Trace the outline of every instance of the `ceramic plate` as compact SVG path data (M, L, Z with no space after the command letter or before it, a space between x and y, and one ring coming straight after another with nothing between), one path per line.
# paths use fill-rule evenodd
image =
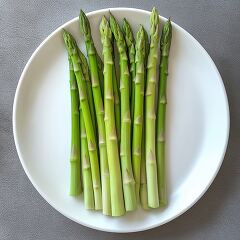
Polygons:
M183 213L199 200L209 187L216 175L222 163L228 141L229 127L229 109L225 89L219 73L211 58L200 44L188 33L173 22L173 35L170 59L168 85L167 128L166 136L167 140L166 152L167 156L167 169L169 200L169 204L166 208L149 211L138 210L118 218L107 217L98 212L85 210L82 197L76 198L68 196L69 176L70 129L70 98L67 55L62 38L62 27L66 28L77 38L79 46L84 53L85 48L82 36L79 32L78 18L74 18L59 28L43 41L29 60L21 76L16 92L13 110L13 125L14 135L17 151L25 172L38 192L57 210L67 217L83 225L104 231L115 232L131 232L140 231L156 227L168 222ZM143 10L124 8L112 8L111 11L120 23L124 16L128 19L135 33L141 23L148 31L149 27L149 12ZM109 14L109 9L92 12L88 14L97 50L101 53L101 43L98 29L101 17ZM166 19L161 16L161 27Z

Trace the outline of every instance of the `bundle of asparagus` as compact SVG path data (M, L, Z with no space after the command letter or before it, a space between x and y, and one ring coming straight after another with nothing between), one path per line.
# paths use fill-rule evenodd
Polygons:
M141 24L135 40L129 22L124 17L122 29L114 16L110 13L109 22L104 15L99 26L101 38L103 61L96 50L91 33L90 23L82 9L79 16L80 30L83 34L87 53L87 59L80 50L74 38L69 32L63 29L63 38L68 52L71 98L72 138L70 162L71 166L70 195L77 196L83 191L85 208L89 209L102 210L103 214L113 216L119 216L124 215L126 211L134 211L140 201L143 209L162 207L167 205L167 190L165 164L165 135L166 95L168 68L168 62L172 33L171 20L166 21L163 27L160 43L160 54L159 53L159 16L155 7L153 9L150 18L150 42L146 31ZM118 77L115 68L114 41L118 50L120 71ZM159 78L157 74L157 65L160 55ZM159 87L156 92L157 82Z

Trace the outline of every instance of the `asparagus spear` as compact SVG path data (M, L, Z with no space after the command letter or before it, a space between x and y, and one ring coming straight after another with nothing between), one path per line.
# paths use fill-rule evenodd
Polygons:
M119 143L120 141L120 127L121 122L120 117L120 105L119 94L119 90L117 84L117 79L115 65L114 63L113 72L113 82L114 100L114 104L116 124L117 136ZM104 69L103 63L101 59L98 54L97 58L98 62L98 64L99 74L101 90L102 94L103 97L104 95L104 84L103 67ZM114 59L114 54L113 57Z
M112 216L120 216L125 213L123 197L120 164L119 158L118 143L117 139L114 109L113 83L113 53L111 40L112 38L112 33L108 23L107 19L103 16L100 26L101 39L103 47L104 65L104 95L105 117L106 135L107 149L109 168L110 176L111 204L112 212Z
M98 54L96 55L97 59L97 64L98 70L99 80L101 91L101 95L104 96L104 83L103 68L104 68L102 60Z
M145 28L142 29L144 29L145 43L145 57L146 55L145 60L145 65L147 65L148 57L150 46L148 35L148 34ZM147 76L147 75L148 74L145 74L145 80ZM147 73L146 69L145 67L145 72Z
M112 41L113 53L113 57L115 69L116 75L116 79L118 91L119 94L117 95L120 95L120 82L119 71L120 73L119 66L119 56L118 51L116 46L116 42L114 38L114 37L113 35Z
M69 67L70 83L71 105L71 122L72 120L71 129L72 133L71 134L71 145L70 166L70 195L75 196L79 195L82 191L81 179L80 174L80 140L79 135L80 131L79 114L79 98L77 85L72 62L70 56L68 57L69 61Z
M86 131L84 122L83 118L83 114L80 105L80 119L81 139L81 150L82 168L83 182L84 196L84 200L85 208L88 209L93 209L95 208L94 203L94 198L93 185L91 173L91 168L89 158L89 154L87 140ZM86 82L88 94L88 100L90 95L90 100L92 103L92 107L90 107L91 115L93 117L95 117L95 111L93 111L93 103L90 79L89 72L89 68L85 57L81 51L80 50L78 51L81 61L82 69L84 69L83 72L85 82ZM89 88L89 84L90 82L90 86Z
M96 114L94 105L93 96L91 85L91 81L90 76L88 63L86 58L82 52L78 49L78 51L81 62L82 69L84 77L86 82L87 90L87 94L90 107L91 114L93 121L94 129L96 137L97 135L96 118Z
M131 116L133 120L134 111L135 99L134 94L135 96L135 79L136 73L135 54L135 42L132 30L130 25L128 21L127 21L125 17L123 20L123 24L122 28L125 36L126 45L127 45L129 61L131 77L131 84L129 84L130 90L130 94L131 112Z
M117 55L117 51L115 42L114 35L112 39L113 57L113 89L114 93L115 113L116 126L117 134L119 145L120 147L121 135L121 116L120 97L120 90L119 75L117 75L117 72L119 72L119 65L116 64L119 62L119 56Z
M102 97L101 92L97 59L97 54L91 34L90 24L84 12L81 10L79 18L80 22L80 29L84 36L89 61L91 77L92 81L92 88L95 107L97 120L99 139L100 158L101 172L102 186L103 208L103 214L107 215L111 215L111 211L110 188L110 182L108 162L106 144L106 136L104 118L104 110Z
M120 129L121 125L120 114L120 106L119 93L119 89L117 75L115 65L114 47L114 39L112 40L113 50L113 59L114 63L113 70L113 85L114 97L115 111L116 127L118 140L120 143ZM98 65L100 70L100 64L103 72L103 65L102 61L98 55L98 61L99 61ZM102 80L102 84L100 84L102 89L102 95L104 95L104 85L103 81L105 80ZM100 81L101 83L101 78Z
M144 92L145 86L144 87L145 77L145 35L144 30L141 25L137 33L136 48L136 53L135 62L136 66L135 89L135 95L134 118L133 130L132 151L132 156L133 172L136 184L136 193L137 199L139 199L140 181L141 166L142 140L143 117L144 96Z
M155 123L156 119L155 106L155 95L157 76L157 62L158 54L159 32L159 16L156 9L154 7L150 16L150 48L148 57L147 70L147 75L146 98L146 157L146 167L147 181L148 199L148 203L149 207L154 208L159 207L158 186L157 173L156 159L155 140Z
M119 92L117 80L117 76L115 66L115 62L113 65L113 82L114 100L114 108L115 112L116 128L118 141L120 144L120 132L121 124L120 107ZM98 62L99 73L100 83L102 94L103 97L104 95L104 84L103 67L103 63L101 59L98 54L97 58ZM113 53L113 57L114 59L114 55Z
M120 60L120 88L121 110L121 143L120 150L122 173L123 187L124 193L125 207L127 211L131 211L135 210L137 205L136 200L135 183L132 170L131 155L131 139L130 141L131 133L131 118L130 113L129 90L129 86L130 82L128 64L128 59L126 51L126 45L123 34L120 28L113 15L110 12L110 24L113 34L115 38L119 54Z
M157 158L158 180L158 187L160 206L164 206L167 205L166 177L165 168L165 124L166 106L167 102L166 89L167 85L168 67L168 61L172 35L172 28L170 18L164 25L162 32L160 43L161 56L160 63L160 71L159 94L158 102L157 123Z
M119 90L117 80L116 67L115 69L114 53L113 56L113 84L114 100L114 104L115 116L116 126L117 136L119 144L120 146L121 132L121 110L120 105ZM112 41L112 45L113 43L115 41ZM114 45L113 46L114 48Z
M93 185L91 172L91 168L89 160L89 154L87 141L86 132L85 126L83 118L82 110L80 108L80 119L81 139L81 150L82 168L83 184L84 196L84 200L85 208L88 209L94 209L94 198Z
M146 170L146 166L145 149L145 126L144 122L145 122L143 119L143 130L142 147L142 157L141 162L140 179L140 200L142 208L146 210L149 209L148 204L147 187Z
M86 131L90 160L90 165L91 165L93 185L94 193L95 209L98 210L102 208L102 202L101 185L99 169L98 156L96 140L93 125L93 119L92 121L87 94L86 85L80 62L80 58L78 54L78 48L76 43L72 35L65 30L63 30L63 36L67 51L70 56L73 63L74 71L77 81L80 99L80 103L83 115Z
M143 124L142 143L142 152L141 167L140 194L140 199L142 207L142 208L146 210L150 208L148 207L147 188L146 169L146 165L145 146L145 114L146 116L145 101L144 104L144 108L143 113L144 111L143 120ZM145 29L144 28L145 42L145 56L148 56L149 52L149 42L148 35ZM145 83L146 83L147 72L145 67ZM146 67L147 61L147 57L145 57L145 65ZM144 88L144 92L145 94L145 90Z

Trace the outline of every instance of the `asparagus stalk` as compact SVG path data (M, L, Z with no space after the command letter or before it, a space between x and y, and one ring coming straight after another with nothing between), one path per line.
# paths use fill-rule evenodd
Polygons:
M142 146L142 140L143 118L144 103L145 75L145 35L144 30L141 25L139 31L137 32L136 49L136 55L135 59L136 69L135 86L134 115L133 132L132 151L132 156L133 172L136 184L136 193L137 199L139 199L140 181L141 168Z
M143 209L147 210L149 209L148 205L147 190L146 168L146 164L145 147L145 114L146 116L145 101L144 103L144 107L143 124L142 143L142 150L141 169L141 174L140 193L140 198L141 204ZM145 56L148 56L149 50L149 42L148 35L145 29L144 28L145 42ZM145 67L147 63L147 57L145 57ZM146 78L147 74L145 74L145 84L146 82ZM145 73L147 73L146 68L145 69ZM145 94L145 90L144 88L144 92Z
M157 123L157 158L158 180L158 187L160 206L164 206L167 205L167 196L166 183L165 160L165 123L166 107L167 101L166 90L167 86L168 66L169 53L171 44L172 32L172 28L170 18L164 25L162 32L160 43L161 56L160 63L160 69L159 96L158 100Z
M82 169L83 180L84 194L84 200L85 208L88 209L93 209L95 208L94 203L94 198L93 185L91 173L91 168L89 158L89 154L87 140L86 131L84 122L83 118L83 114L80 105L80 119L81 139L81 149ZM89 72L89 68L85 57L81 51L80 50L78 51L81 61L82 69L84 69L83 72L85 82L86 82L88 94L88 100L90 95L91 103L92 98L91 83L89 88L90 79ZM90 106L91 115L92 117L94 116L95 118L95 110L93 113L93 103L91 108Z
M113 72L113 85L114 97L115 111L116 127L118 140L120 143L120 130L121 126L120 113L120 108L119 91L117 81L117 77L116 72L115 65L114 63ZM97 56L99 72L100 84L102 92L102 97L104 94L104 88L103 65L102 61L99 56ZM114 55L113 53L113 57L114 59ZM101 75L100 73L101 70Z
M80 131L79 114L79 100L78 89L72 63L70 56L68 57L69 61L70 88L71 100L71 145L70 166L70 190L69 194L73 196L75 196L79 195L82 191L80 168L80 157L81 159L80 150L80 140L79 135Z
M100 26L101 39L103 47L104 65L104 95L105 117L106 135L107 149L109 168L110 176L111 204L112 212L112 216L120 216L125 213L123 197L120 164L117 138L115 118L114 107L113 84L113 52L111 40L112 38L112 33L108 23L107 19L103 16Z
M118 91L118 95L120 96L120 79L119 74L116 74L120 72L119 67L119 58L118 51L116 46L116 42L114 38L114 35L112 39L113 55L114 64L116 75L116 79Z
M90 109L91 114L93 121L94 129L96 137L97 135L96 118L96 114L94 106L93 95L91 85L91 81L90 76L88 63L86 58L82 52L81 52L79 48L78 51L81 63L83 73L87 88L87 93Z
M145 122L143 119L143 130L142 147L142 157L141 161L140 182L140 200L142 208L146 210L149 209L148 204L147 186L146 171L146 166L145 149L145 126L144 122Z
M156 9L154 7L150 16L150 48L148 57L147 70L147 75L146 98L146 158L146 167L147 181L148 199L148 203L149 207L154 208L159 207L158 186L157 171L156 161L155 136L156 133L155 128L156 117L155 108L155 96L157 76L157 61L158 55L159 33L159 16Z
M90 158L90 162L92 173L92 177L94 193L95 209L97 210L102 209L102 202L101 183L100 178L99 167L97 147L95 135L93 125L93 119L92 121L87 95L86 84L84 78L83 72L81 67L80 58L78 52L78 48L76 43L74 39L71 34L64 30L63 35L64 40L68 53L70 56L73 63L74 71L77 81L78 88L79 92L81 109L82 109L83 117L85 125L88 144L89 154Z
M114 104L115 116L116 126L117 136L119 144L120 146L121 132L121 112L120 103L119 90L117 80L116 67L115 69L114 53L113 56L113 84L114 100ZM113 40L112 43L114 42Z
M146 55L145 61L145 65L147 65L148 57L150 46L148 35L148 34L145 28L142 29L144 29L145 41L145 57ZM147 75L148 74L145 74L145 80L146 82ZM146 69L145 67L145 72L147 73Z
M99 140L100 158L101 171L102 187L103 209L103 214L107 215L111 215L111 211L110 188L110 182L108 162L106 144L106 136L104 118L104 110L102 97L101 92L98 67L97 54L91 34L90 24L84 12L81 10L79 18L80 22L80 29L84 36L89 61L91 77L92 81L92 88L95 107L97 120Z
M131 116L133 120L134 111L135 99L134 94L135 96L135 79L136 73L135 54L135 42L132 30L130 25L128 21L124 18L122 27L125 37L126 44L127 46L129 61L130 70L131 78L131 84L129 84L130 90L130 94L131 112Z
M104 96L104 83L103 68L104 68L102 60L98 54L96 55L97 59L97 64L98 70L99 80L101 91L101 95Z
M135 210L137 205L136 202L135 181L133 176L131 158L131 118L130 113L129 90L129 86L130 82L128 64L128 59L126 51L126 45L123 34L120 28L113 15L110 13L110 24L113 34L115 38L119 54L120 62L120 88L121 110L121 140L120 153L121 159L122 175L123 187L124 193L125 207L127 211L131 211Z
M83 118L82 110L80 108L80 119L81 139L81 150L82 168L83 184L84 196L84 200L85 208L88 209L94 209L94 198L93 185L91 172L91 168L89 160L89 154L87 141L86 132L85 126Z

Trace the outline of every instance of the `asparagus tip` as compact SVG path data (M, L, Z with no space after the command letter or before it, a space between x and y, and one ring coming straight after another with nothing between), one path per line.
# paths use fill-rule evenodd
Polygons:
M138 42L139 39L143 39L145 35L144 29L142 25L141 24L137 33L137 38L136 38Z
M64 27L62 30L64 40L67 36L68 34L68 33L66 29Z
M122 25L124 32L127 27L127 25L129 25L127 20L124 16L123 21L123 25Z
M83 15L85 15L84 11L81 9L80 10L80 16Z
M67 47L68 49L69 42L70 34L67 30L63 28L62 33L63 31L62 35L63 33L63 37L65 44Z
M172 35L172 27L170 19L168 19L165 23L162 30L162 36L160 42L160 47L163 53L164 52L166 54L168 53L170 48Z
M109 12L110 18L112 16L113 18L113 15L110 9L109 8Z
M86 15L82 9L80 11L79 18L80 26L80 30L84 35L86 37L90 37L91 35L90 24L88 19Z
M150 17L150 23L155 25L159 23L159 17L157 9L154 7L152 10Z
M107 20L105 16L106 15L103 15L101 20L99 28L101 33L103 33L105 29L107 24Z
M109 23L106 17L104 16L103 16L99 27L101 35L106 37L110 38L112 37L112 33L110 28Z
M159 39L159 23L160 21L158 13L156 8L154 7L151 13L150 18L150 33L151 39L155 39L157 42Z
M152 13L156 14L157 12L157 10L155 6L152 8Z

